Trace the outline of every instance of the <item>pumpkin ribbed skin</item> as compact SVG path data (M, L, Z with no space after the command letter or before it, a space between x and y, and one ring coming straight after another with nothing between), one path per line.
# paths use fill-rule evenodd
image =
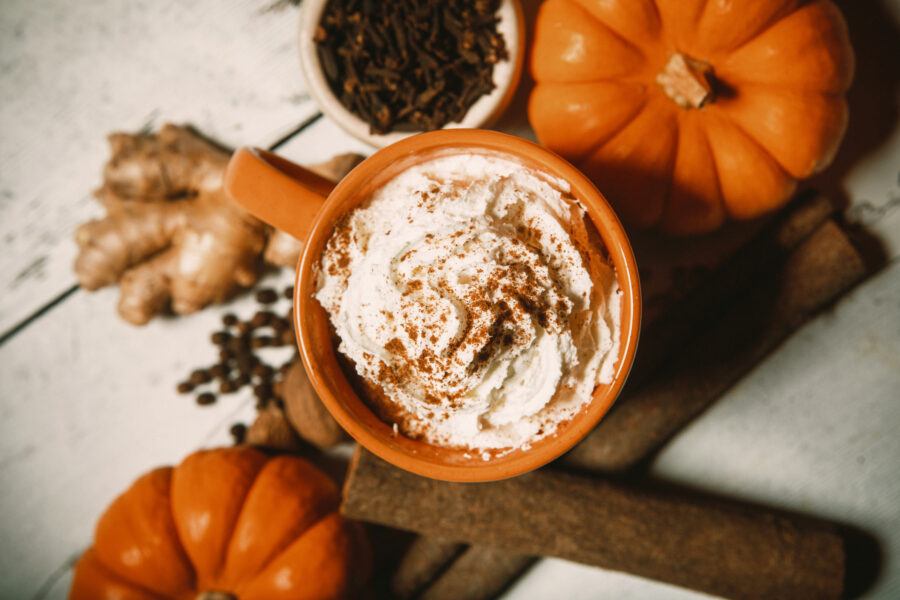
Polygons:
M639 227L657 226L672 234L691 234L714 230L727 219L751 219L775 210L790 198L798 181L823 169L832 161L846 128L848 116L845 94L852 80L854 60L845 22L837 7L828 0L547 0L539 8L530 62L536 84L529 101L529 119L541 143L570 160L594 181L626 222ZM683 108L656 81L676 53L711 68L713 96L699 107Z
M77 563L69 598L73 600L142 600L166 598L194 600L211 591L242 600L334 599L354 597L368 577L371 556L359 525L343 519L337 511L340 500L338 488L326 475L301 458L282 456L271 458L252 448L228 448L197 452L184 460L177 468L158 468L141 477L109 506L97 524L94 544Z

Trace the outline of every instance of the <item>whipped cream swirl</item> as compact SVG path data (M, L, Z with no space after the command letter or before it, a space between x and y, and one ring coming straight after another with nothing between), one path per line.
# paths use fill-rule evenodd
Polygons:
M503 158L473 153L440 157L407 169L381 187L339 223L320 261L316 298L323 305L340 340L339 351L349 358L364 381L374 408L387 423L395 423L404 434L433 444L482 450L520 447L552 433L589 401L594 385L611 381L618 353L619 293L616 276L595 233L591 234L582 208L568 192L567 184Z

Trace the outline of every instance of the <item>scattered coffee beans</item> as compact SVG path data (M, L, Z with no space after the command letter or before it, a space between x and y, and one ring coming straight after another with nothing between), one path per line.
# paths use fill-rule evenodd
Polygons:
M278 347L296 347L291 310L283 317L271 310L281 299L293 299L293 286L284 289L281 294L271 288L263 288L254 295L261 308L248 319L242 320L231 312L222 317L223 328L212 333L209 340L218 348L219 362L205 368L194 368L186 379L177 384L176 390L180 394L196 393L195 400L198 405L205 406L217 402L217 394L232 394L246 386L252 386L257 409L261 410L272 404L283 405L283 401L274 392L274 383L279 382L297 355L295 349L293 359L277 367L266 363L255 350ZM248 427L236 422L229 431L237 444L242 443Z

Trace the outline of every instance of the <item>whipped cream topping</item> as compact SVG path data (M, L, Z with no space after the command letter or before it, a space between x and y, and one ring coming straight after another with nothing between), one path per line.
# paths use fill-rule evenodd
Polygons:
M588 402L596 384L611 382L618 354L620 301L617 279L596 234L565 183L503 158L473 153L436 158L403 171L381 187L339 223L328 242L319 267L316 297L328 313L340 341L339 351L353 362L376 412L405 435L438 445L482 450L520 447L551 434Z

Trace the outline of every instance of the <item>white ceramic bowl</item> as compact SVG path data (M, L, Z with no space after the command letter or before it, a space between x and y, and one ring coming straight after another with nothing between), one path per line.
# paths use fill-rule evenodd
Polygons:
M317 55L314 33L328 0L303 0L301 13L299 39L300 60L308 88L323 113L351 135L375 147L383 147L420 132L416 131L393 132L386 134L371 134L367 123L344 107L329 87ZM514 94L521 72L525 44L522 10L518 0L501 0L497 30L503 35L509 58L494 65L493 78L496 87L492 92L479 98L469 109L460 123L448 123L444 128L483 128L488 126L501 115Z

